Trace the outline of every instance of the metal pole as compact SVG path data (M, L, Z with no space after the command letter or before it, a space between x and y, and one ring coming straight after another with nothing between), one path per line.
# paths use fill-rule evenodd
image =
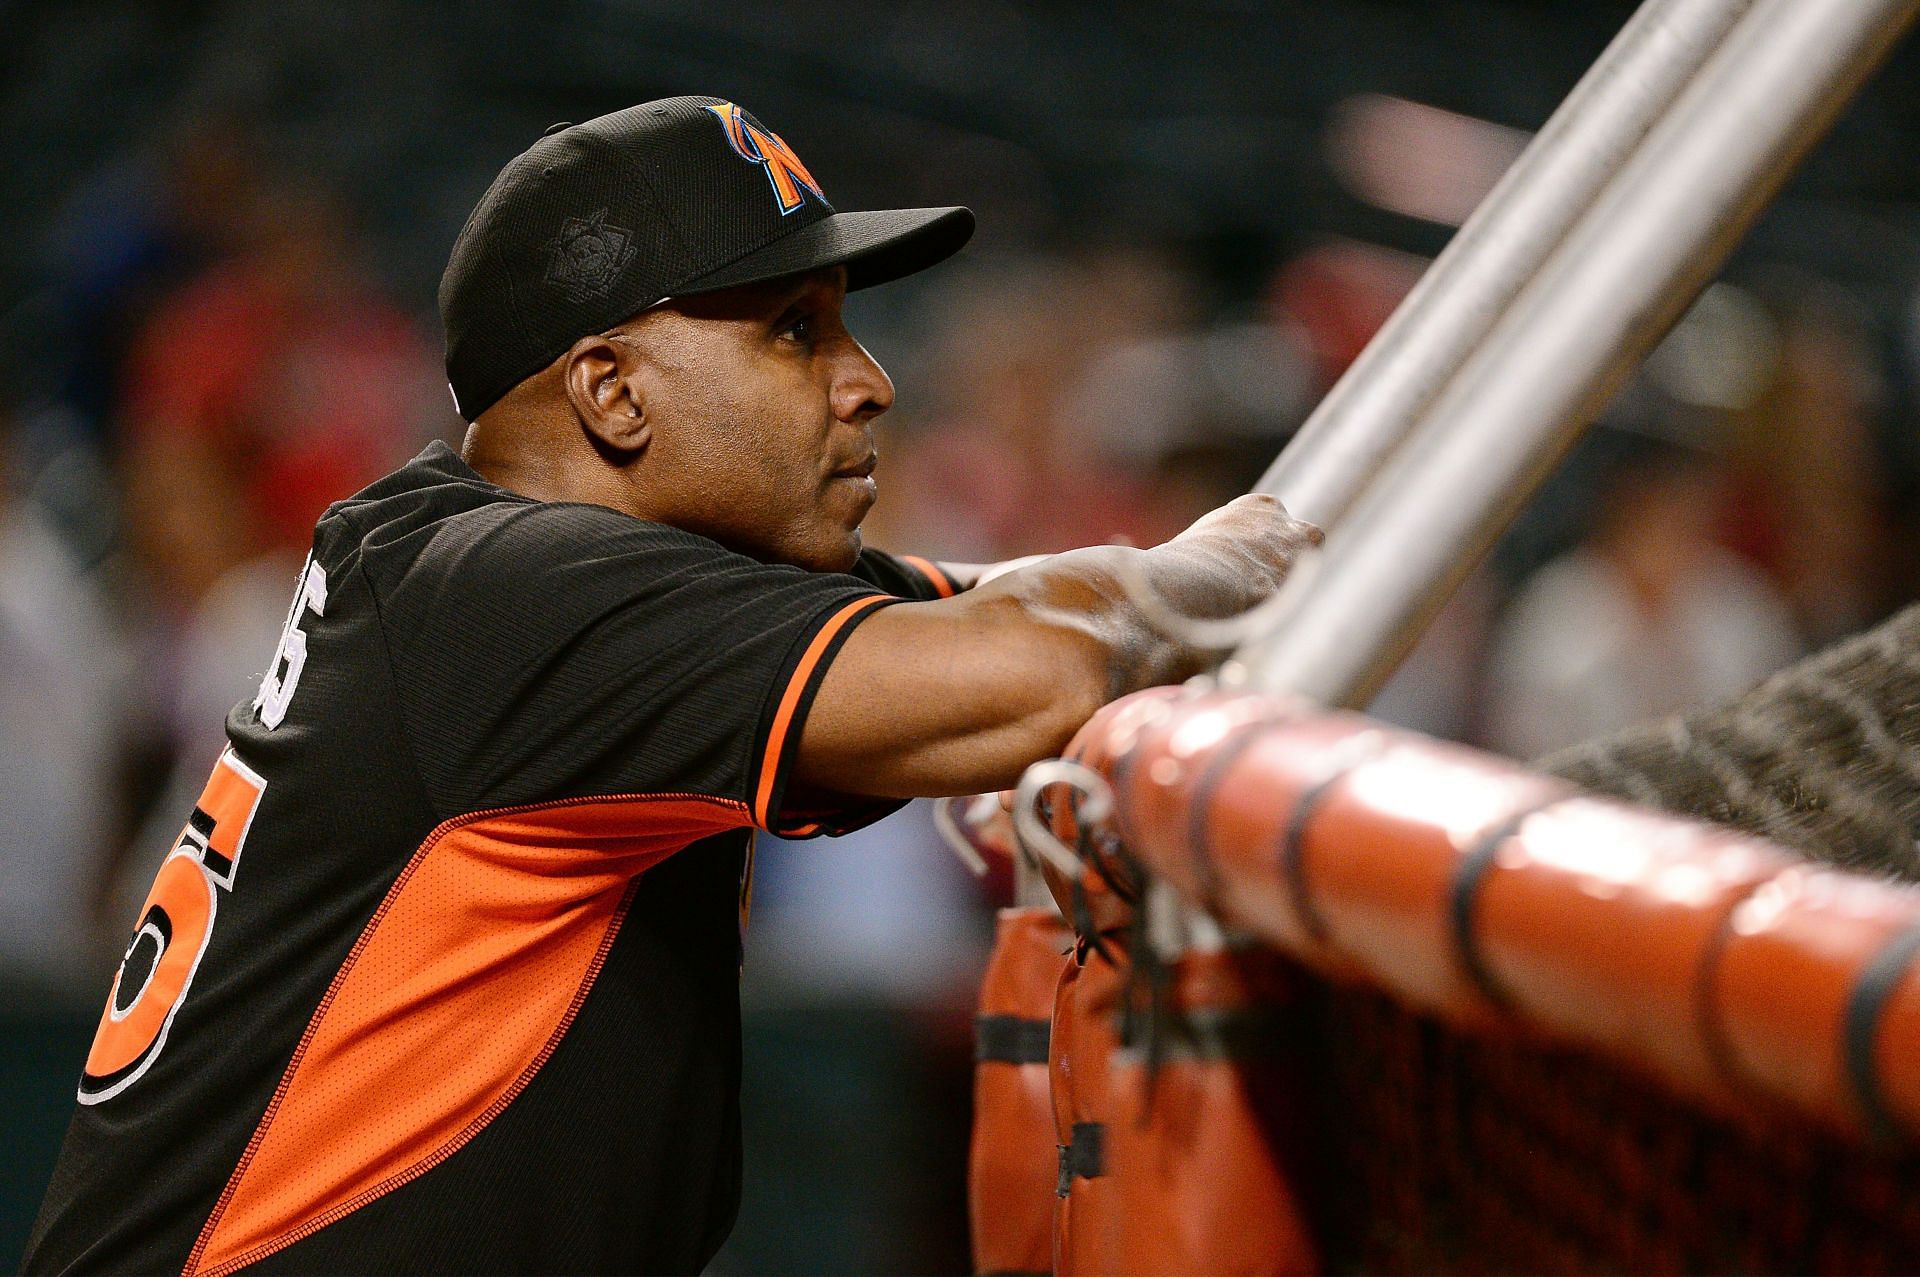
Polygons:
M1412 438L1369 488L1311 572L1289 586L1265 633L1242 648L1230 673L1331 704L1364 705L1429 619L1633 368L1705 285L1787 175L1913 18L1920 0L1758 0L1445 391Z
M1500 315L1754 0L1646 0L1452 240L1386 324L1317 408L1255 489L1277 495L1293 513L1331 529Z

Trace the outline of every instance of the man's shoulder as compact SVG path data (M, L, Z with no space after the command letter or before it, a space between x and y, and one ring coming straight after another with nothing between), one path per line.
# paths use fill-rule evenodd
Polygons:
M378 584L392 584L412 575L509 576L521 571L540 572L571 563L597 561L609 555L646 549L677 550L692 554L724 554L720 547L693 533L631 517L609 508L585 503L539 501L493 485L474 472L444 443L435 443L398 470L330 509L320 525L320 542L340 555L356 554Z
M478 516L499 518L526 500L483 481L444 442L436 441L405 464L353 495L331 505L319 521L316 535L321 546L340 550L401 545L445 524Z

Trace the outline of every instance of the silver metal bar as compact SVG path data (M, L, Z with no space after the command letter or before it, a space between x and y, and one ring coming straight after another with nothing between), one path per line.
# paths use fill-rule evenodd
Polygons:
M1511 307L1352 511L1311 572L1303 576L1262 637L1242 647L1231 673L1332 704L1364 705L1432 616L1633 368L1709 280L1781 183L1913 18L1920 0L1758 0Z
M1291 512L1332 529L1497 319L1754 0L1646 0L1451 241L1366 349L1325 397L1255 489L1277 495Z

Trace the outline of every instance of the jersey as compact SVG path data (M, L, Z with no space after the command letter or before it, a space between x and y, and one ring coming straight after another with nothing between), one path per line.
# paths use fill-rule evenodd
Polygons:
M852 630L889 603L952 593L940 569L865 551L852 575L761 564L695 534L585 504L535 502L487 483L441 443L328 513L318 525L278 650L255 696L228 715L228 745L155 878L86 1061L77 1110L28 1248L28 1272L443 1271L686 1271L704 1266L732 1226L740 1182L738 982L754 829L801 837L856 828L900 804L790 786L794 747L823 674Z

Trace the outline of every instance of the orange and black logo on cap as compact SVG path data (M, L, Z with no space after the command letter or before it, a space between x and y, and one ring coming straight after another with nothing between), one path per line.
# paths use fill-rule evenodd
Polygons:
M746 160L762 166L774 191L782 216L789 214L802 207L807 191L824 204L826 200L821 188L795 153L779 136L762 128L748 118L736 103L719 103L706 107L718 119L734 151Z

